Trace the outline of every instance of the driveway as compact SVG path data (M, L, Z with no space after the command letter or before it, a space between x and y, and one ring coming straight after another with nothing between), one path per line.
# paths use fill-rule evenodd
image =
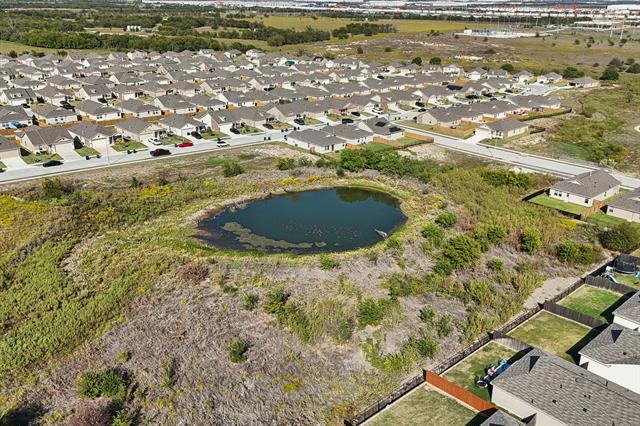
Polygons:
M60 155L63 159L68 160L76 160L81 157L81 156L76 153L74 149L72 144L61 144L63 145L58 145L56 148L56 153Z
M5 165L8 168L15 168L26 167L27 165L23 160L18 157L12 157L8 158L4 158L0 159Z

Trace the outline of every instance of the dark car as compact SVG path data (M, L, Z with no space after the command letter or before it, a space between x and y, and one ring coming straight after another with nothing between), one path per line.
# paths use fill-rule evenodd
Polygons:
M236 128L232 128L230 129L231 133L238 134L240 134L240 130L239 130Z
M358 117L359 117L361 116L360 112L356 111L352 112L351 111L351 115Z
M425 112L426 110L426 108L420 108L419 107L418 112Z
M200 133L196 131L192 132L191 134L194 138L198 140L201 139L202 139L202 137Z
M61 161L52 159L47 161L42 164L43 167L50 167L59 166L63 164L63 162Z
M70 110L74 110L74 106L70 104L70 103L66 101L62 101L61 104L61 106L65 109Z
M349 118L344 118L341 120L342 124L350 124L354 123L354 120L353 120Z
M265 125L264 123L264 126L266 129L273 130L274 126L271 124L270 123L266 123Z
M106 99L102 98L98 98L97 101L101 103L105 104L107 103Z
M170 151L166 149L159 148L151 151L150 150L150 155L154 157L156 157L170 154Z
M422 102L420 101L416 101L418 102L415 102L415 106L419 107L423 107L426 105Z
M304 119L300 118L296 118L295 120L294 118L294 123L300 125L304 125L305 123Z

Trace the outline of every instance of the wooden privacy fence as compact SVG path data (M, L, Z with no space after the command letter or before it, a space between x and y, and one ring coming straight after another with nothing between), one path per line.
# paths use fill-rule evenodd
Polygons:
M412 132L407 130L404 135L407 137L418 140L428 143L433 143L435 139L431 136L419 133Z
M580 220L585 220L592 215L598 212L602 209L606 202L598 200L593 200L592 206L587 209L580 214Z
M593 286L602 288L606 289L623 294L634 293L637 291L635 288L619 283L615 283L610 280L606 278L595 276L589 276L585 277L585 283Z
M496 406L454 383L441 376L428 370L425 370L425 382L437 388L456 399L464 403L478 411L486 415L490 415L497 410Z
M591 328L598 328L603 327L607 324L597 319L592 317L581 313L574 310L557 304L549 301L545 301L543 308L548 311L552 313L571 320L579 323Z

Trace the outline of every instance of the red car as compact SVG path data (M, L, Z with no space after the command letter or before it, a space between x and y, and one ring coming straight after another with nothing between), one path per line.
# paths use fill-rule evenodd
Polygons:
M176 146L182 148L186 147L190 147L194 145L192 142L188 141L186 141L176 144Z

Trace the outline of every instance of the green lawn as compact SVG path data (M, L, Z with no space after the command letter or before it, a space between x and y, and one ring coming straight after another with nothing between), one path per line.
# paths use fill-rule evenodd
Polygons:
M323 122L314 118L309 117L305 117L304 120L305 125L315 125L322 124Z
M5 169L6 167L6 165L2 162L0 160L0 169Z
M623 219L608 215L603 212L597 212L587 218L587 222L602 226L609 227L626 221Z
M173 135L161 139L161 144L164 145L173 145L187 141L189 140L181 136Z
M604 289L588 285L584 285L563 299L560 303L561 305L605 322L612 322L613 319L612 314L613 310L619 306L624 300L620 294Z
M614 275L617 281L622 284L632 287L636 288L636 289L640 290L640 278L638 278L633 274L623 274L615 272ZM639 252L636 256L640 254Z
M30 164L35 164L45 162L51 160L62 160L62 157L56 153L50 154L36 154L29 151L21 147L21 158L25 163Z
M484 377L486 368L489 364L498 365L501 359L505 359L512 363L517 359L516 351L494 342L490 342L456 365L445 373L444 377L484 399L490 402L490 394L488 388L480 388L475 385L476 377Z
M589 328L546 311L542 311L512 331L509 335L524 342L547 351L570 361L578 363L579 359L578 351L598 333Z
M420 140L405 136L398 139L395 141L401 144L403 148L404 148L425 143L425 142Z
M293 127L292 125L284 122L278 121L276 121L272 123L274 129L276 130L285 129L289 129Z
M552 198L546 194L542 194L529 200L529 202L561 211L576 215L580 215L587 210L587 207L559 200Z
M201 132L201 135L204 139L213 140L220 138L221 139L229 138L230 137L226 133L214 131L210 130L210 131Z
M75 152L79 155L83 157L90 156L88 157L100 155L99 154L99 152L93 148L86 146L82 146L81 148L75 149Z
M479 425L484 419L480 415L460 404L454 399L444 395L423 385L399 400L366 423L370 426L397 426L452 425Z
M247 125L246 125L240 128L241 135L242 134L250 134L259 133L262 131L254 127Z
M416 123L415 121L411 120L401 120L403 121L398 121L397 124L408 127L420 130L433 132L433 127L430 125Z
M366 149L377 152L378 151L384 151L391 150L394 148L389 145L384 144L376 142L370 142L365 145Z
M139 142L132 140L122 140L122 139L112 144L112 148L117 151L123 152L129 150L142 150L147 149L147 146Z

